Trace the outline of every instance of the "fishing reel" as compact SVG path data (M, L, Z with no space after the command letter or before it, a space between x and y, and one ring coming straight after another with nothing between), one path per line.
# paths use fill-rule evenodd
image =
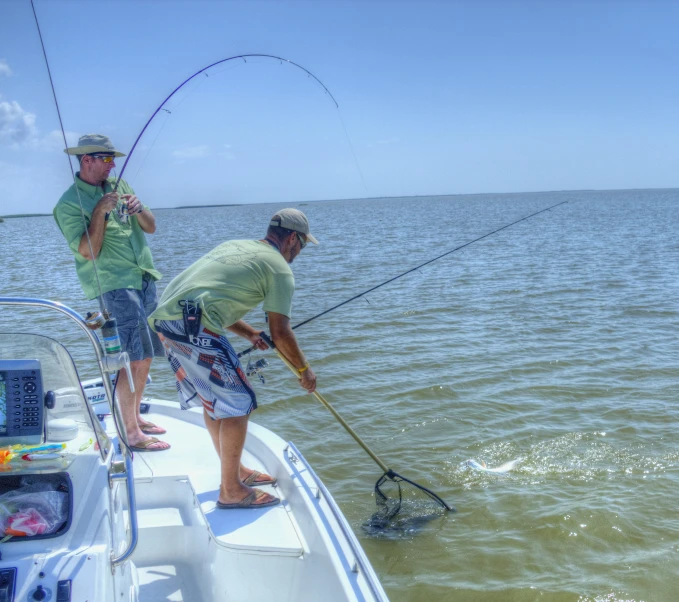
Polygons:
M249 358L248 361L245 372L247 377L249 378L256 375L259 379L262 384L265 384L265 380L263 374L261 373L262 369L270 364L266 358L262 358L254 362Z

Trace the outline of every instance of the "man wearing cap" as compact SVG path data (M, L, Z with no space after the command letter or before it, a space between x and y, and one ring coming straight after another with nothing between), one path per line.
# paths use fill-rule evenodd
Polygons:
M162 276L155 268L144 234L153 234L156 229L155 219L149 208L141 203L127 183L121 179L116 192L114 177L108 177L115 164L114 158L126 156L115 148L108 137L96 134L81 136L76 147L67 148L65 152L78 158L81 170L76 173L75 182L62 196L53 211L54 217L74 256L77 274L86 297L92 300L102 295L105 308L116 318L123 351L129 353L135 392L131 392L126 372L121 370L116 388L130 447L137 451L159 451L169 448L168 444L149 435L165 433L164 429L141 419L139 408L153 356L165 354L159 338L148 326L146 318L157 306L155 282Z
M227 241L214 249L172 280L163 293L158 308L150 316L149 323L160 335L177 380L177 389L183 407L194 405L203 406L205 423L221 462L221 481L217 505L220 509L265 507L279 503L279 499L253 486L274 484L277 479L244 466L241 461L249 413L257 407L255 395L242 369L236 353L224 334L226 330L243 337L260 350L268 347L258 331L242 320L246 313L261 303L267 313L271 336L277 348L298 369L301 386L311 393L316 389L316 377L298 345L290 324L294 279L290 265L308 242L319 243L310 233L307 217L297 209L283 209L272 216L265 239ZM199 315L199 324L191 331L192 316Z

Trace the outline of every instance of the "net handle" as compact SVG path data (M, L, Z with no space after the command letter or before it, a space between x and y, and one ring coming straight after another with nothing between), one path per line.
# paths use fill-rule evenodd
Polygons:
M388 468L372 450L367 445L326 399L317 391L314 391L313 394L331 413L336 419L384 472L376 484L375 489L376 493L382 495L378 488L378 484L384 479L389 479L395 482L399 479L412 485L429 495L433 499L437 501L440 505L448 511L454 511L454 508L450 506L439 496L427 488L408 479ZM298 379L300 375L298 371L290 361L276 348L271 339L266 333L261 332L260 335L275 351L278 356L281 360Z
M386 474L394 474L386 465L367 445L352 428L333 407L317 390L312 393L330 412L345 429ZM299 372L289 360L276 348L268 337L266 337L267 342L275 351L278 356L289 369L299 378Z

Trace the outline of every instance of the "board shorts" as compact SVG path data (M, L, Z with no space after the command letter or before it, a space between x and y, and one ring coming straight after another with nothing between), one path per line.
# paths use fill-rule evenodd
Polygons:
M116 318L119 335L121 342L121 350L128 353L131 362L157 357L162 357L165 353L161 342L157 334L148 326L147 318L156 308L158 303L155 282L150 275L144 274L142 281L142 289L116 289L103 294L104 306Z
M203 407L212 420L249 415L257 406L255 393L248 381L235 351L227 338L202 327L197 337L186 337L183 320L156 320L154 324L165 350L166 355L176 377L176 386L180 403L183 409L191 407Z

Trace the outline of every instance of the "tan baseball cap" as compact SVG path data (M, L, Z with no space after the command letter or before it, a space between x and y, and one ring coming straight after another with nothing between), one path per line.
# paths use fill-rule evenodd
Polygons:
M317 240L309 231L309 223L307 218L303 212L293 208L288 208L277 211L270 220L270 225L272 226L285 228L305 235L307 240L315 244L319 244Z
M116 150L110 139L106 136L98 134L88 134L80 137L78 141L78 146L67 148L63 151L70 155L83 155L95 153L111 153L116 157L121 157L126 155Z

